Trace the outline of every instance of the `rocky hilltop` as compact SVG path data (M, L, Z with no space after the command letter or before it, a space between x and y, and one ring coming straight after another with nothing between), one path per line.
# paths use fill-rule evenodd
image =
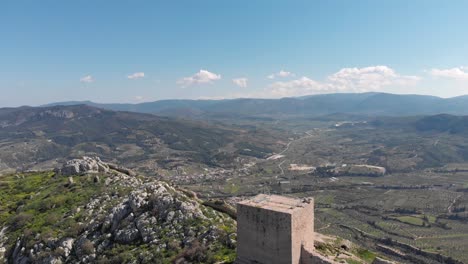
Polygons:
M167 263L209 263L232 261L235 257L236 236L235 231L235 221L230 217L203 205L193 194L163 182L127 173L96 158L85 157L68 162L54 172L19 174L2 177L0 210L1 250L0 262L21 263Z
M62 167L55 170L58 175L81 175L89 173L105 173L109 172L109 165L101 161L100 157L89 157L85 156L81 159L73 159L65 163Z
M71 176L76 175L80 175L102 173L107 173L113 170L120 173L126 174L130 176L136 176L136 173L132 170L112 163L104 162L98 157L90 157L84 156L80 159L74 159L70 160L63 164L61 168L57 168L53 171L58 175Z

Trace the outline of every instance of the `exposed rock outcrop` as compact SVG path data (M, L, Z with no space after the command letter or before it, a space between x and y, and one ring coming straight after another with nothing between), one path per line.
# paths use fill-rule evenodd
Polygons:
M120 262L119 248L146 249L142 251L128 251L124 250L122 254L136 254L144 259L143 263L153 263L168 256L172 259L176 258L183 262L196 259L200 262L210 262L204 252L220 250L220 248L227 248L234 252L236 245L235 222L232 218L203 205L200 200L188 196L183 192L167 183L148 178L130 176L111 169L111 173L100 173L100 165L105 164L97 158L86 158L68 161L61 170L62 174L70 175L96 173L101 177L98 184L108 191L100 193L91 199L88 203L73 210L68 217L80 217L82 221L79 226L78 233L75 237L53 237L34 244L30 247L31 242L22 237L18 239L8 260L14 263L93 263L103 260ZM127 191L126 195L118 195L123 191ZM89 181L94 181L94 177L90 177Z
M0 262L1 264L4 260L4 255L6 251L6 249L5 244L7 240L5 233L7 231L7 227L2 227L0 230Z
M73 247L73 245L75 241L73 238L65 238L61 240L58 245L60 245L57 247L61 250L63 250L63 255L66 259L69 256L72 251Z
M57 174L66 176L81 175L91 173L102 173L109 172L109 168L108 164L104 162L98 157L89 157L85 156L80 159L75 159L67 161L61 168L55 170Z

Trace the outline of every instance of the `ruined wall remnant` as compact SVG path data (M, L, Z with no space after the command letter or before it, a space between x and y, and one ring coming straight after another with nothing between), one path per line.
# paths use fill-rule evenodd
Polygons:
M314 243L314 206L313 199L299 199L291 198L275 195L268 195L260 194L253 198L238 203L237 214L237 226L238 230L237 235L238 240L237 247L238 258L236 263L243 264L251 263L268 264L299 264L301 259L301 250L313 251Z

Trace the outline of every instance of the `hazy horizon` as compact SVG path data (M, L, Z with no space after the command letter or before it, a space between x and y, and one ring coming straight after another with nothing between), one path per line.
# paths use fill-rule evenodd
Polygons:
M62 101L50 102L45 104L31 105L17 105L20 106L30 106L34 107L41 106L46 106L52 104L63 103L78 102L89 102L99 104L139 104L150 103L160 101L169 101L182 100L203 101L203 100L207 101L211 100L215 101L220 100L229 100L252 99L274 99L297 98L313 96L318 95L322 95L345 94L358 94L373 93L377 93L397 95L401 95L428 96L437 97L443 99L450 99L452 98L468 96L468 94L461 95L450 97L441 97L432 95L422 94L401 94L381 92L362 92L350 93L344 92L342 93L332 93L316 94L300 96L273 98L246 97L228 98L220 98L218 99L214 98L210 99L196 98L172 98L148 101L134 102L113 102L86 100L88 99L82 100L76 100Z

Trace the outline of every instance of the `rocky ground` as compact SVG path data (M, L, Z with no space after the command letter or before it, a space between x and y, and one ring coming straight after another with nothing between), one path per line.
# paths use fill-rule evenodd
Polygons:
M165 183L148 178L133 176L111 169L108 165L96 158L86 158L79 160L70 161L54 174L50 173L41 178L49 184L49 188L34 190L25 189L23 193L11 192L12 197L25 197L3 209L10 209L10 216L2 218L0 248L5 252L3 261L14 263L183 263L201 263L230 262L234 260L236 243L235 222L228 216L202 205L195 195ZM83 199L68 199L63 197L72 192L80 191L79 187L92 191ZM25 179L33 175L16 175L11 179L3 179L11 187L12 181ZM39 220L45 215L49 218L55 215L54 219ZM58 194L61 199L49 200ZM38 205L38 200L47 203Z

